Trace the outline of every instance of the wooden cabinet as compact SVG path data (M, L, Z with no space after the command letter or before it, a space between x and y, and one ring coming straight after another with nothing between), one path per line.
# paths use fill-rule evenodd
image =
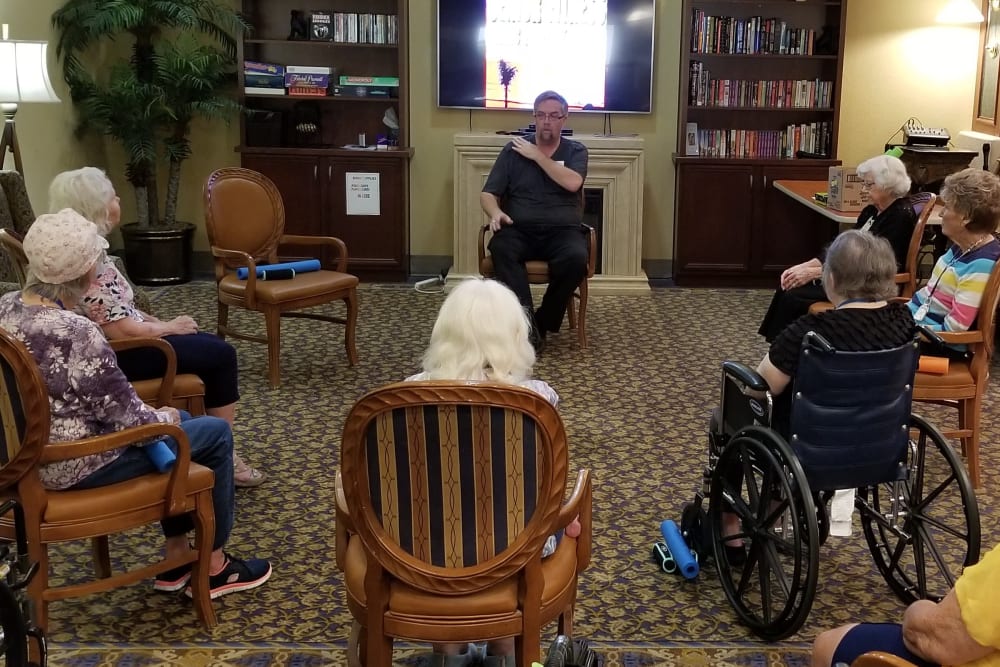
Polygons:
M687 224L677 226L674 273L676 282L681 285L730 286L774 286L781 272L790 265L815 257L837 232L836 224L796 202L773 187L774 180L794 178L805 179L826 179L826 166L788 166L778 163L738 164L722 160L684 161L678 165L677 217Z
M267 176L277 185L285 203L286 233L336 236L343 240L348 246L350 272L372 279L389 280L405 280L408 247L403 202L407 191L405 159L378 155L359 159L351 152L345 151L335 155L322 150L309 154L275 154L274 150L260 151L249 150L243 154L243 165ZM378 186L377 215L348 214L348 187L355 174L377 175ZM303 256L315 256L316 247L301 249ZM328 261L333 258L324 253L322 259ZM300 254L293 246L290 254Z
M350 271L367 280L404 280L409 271L408 214L408 170L413 151L409 145L407 31L407 0L316 0L305 7L293 0L242 0L242 10L254 30L239 46L240 61L331 70L325 95L304 97L246 91L256 85L243 71L240 75L241 101L249 111L241 121L241 165L269 176L284 197L287 233L339 236L348 245ZM307 28L312 14L325 13L331 17L331 34L337 41L291 39L290 15L300 10ZM348 183L362 173L378 189L375 214L348 214ZM366 96L334 95L341 76L398 78L398 85L365 87ZM374 145L382 138L390 147L364 151L346 146ZM395 115L397 128L391 128L385 121ZM348 25L355 27L343 32L337 25Z
M681 43L681 90L677 141L674 279L680 284L733 285L772 284L779 271L814 255L836 230L771 186L775 179L826 179L828 166L840 163L835 159L838 133L846 0L684 0L684 26Z

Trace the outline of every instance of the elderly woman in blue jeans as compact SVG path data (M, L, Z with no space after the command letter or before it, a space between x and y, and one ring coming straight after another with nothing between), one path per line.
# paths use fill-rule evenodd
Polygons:
M216 477L212 494L216 525L209 571L211 598L260 586L271 576L271 566L265 559L237 559L222 551L233 525L234 498L232 433L226 420L208 416L192 419L169 407L155 409L143 403L117 365L115 355L97 324L72 311L94 280L97 267L107 246L97 227L70 209L39 217L26 234L22 245L28 260L28 276L24 290L0 296L0 326L26 345L39 367L50 397L50 442L75 440L157 422L179 424L190 440L191 460L212 469ZM142 447L130 446L42 466L38 472L43 484L50 489L82 489L109 485L155 471L154 464ZM190 517L186 515L162 521L168 557L190 549L186 533L192 528ZM158 575L154 590L175 592L185 588L191 576L189 565ZM176 442L169 438L166 444L176 450Z

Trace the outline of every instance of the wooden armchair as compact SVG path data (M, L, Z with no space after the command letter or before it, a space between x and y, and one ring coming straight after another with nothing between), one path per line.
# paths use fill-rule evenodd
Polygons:
M209 595L208 574L215 528L212 500L214 475L210 469L191 462L189 440L179 427L163 424L147 425L82 440L56 443L49 441L49 402L45 385L33 357L21 343L0 328L0 417L2 421L0 455L19 461L19 475L4 476L0 496L15 498L22 506L30 560L40 566L27 588L34 605L35 623L44 630L47 626L49 602L104 591L146 579L187 563L193 563L192 583L196 612L207 629L217 624ZM168 473L144 475L131 480L94 489L55 491L42 486L37 466L94 454L166 436L174 437L178 443L177 460ZM193 550L184 556L167 559L133 570L112 574L107 536L185 513L191 514L195 528ZM89 582L50 586L48 544L81 539L92 539L97 579ZM15 536L14 521L0 517L0 539L12 540Z
M588 259L587 274L570 300L567 310L570 330L576 329L580 348L587 348L586 323L589 279L594 276L596 268L596 233L592 226L581 223L581 232L588 236ZM493 260L487 253L487 234L489 230L489 222L480 227L478 242L478 266L481 275L487 278L494 278ZM547 284L549 280L548 263L544 261L534 260L525 263L530 284ZM576 311L577 302L579 302L579 318Z
M347 603L356 623L348 658L368 665L388 667L391 663L393 638L442 643L476 641L514 636L518 666L540 660L540 634L542 626L558 618L560 634L571 634L578 575L589 565L591 545L591 488L588 470L580 470L571 498L563 504L568 462L567 438L559 414L544 398L526 389L487 382L415 382L390 385L371 392L356 402L345 422L341 452L341 470L336 479L336 563L344 573ZM563 537L554 554L542 560L541 551L548 536L568 525L578 515L583 530L578 538Z
M964 332L937 332L943 341L950 344L966 344L973 355L969 361L950 360L947 374L942 375L917 371L914 382L913 400L950 406L957 409L958 429L940 429L946 437L960 438L973 487L981 487L979 452L981 434L980 419L985 391L995 344L994 340L996 312L1000 295L1000 261L993 268L982 297L976 321L972 329Z
M268 349L268 371L270 387L280 386L280 318L295 317L338 323L345 326L344 343L349 364L357 364L355 337L358 304L357 297L358 278L347 273L347 247L339 238L320 236L296 236L284 234L285 217L282 197L272 181L258 172L241 168L218 169L210 175L204 189L204 197L207 231L215 263L218 305L218 334L266 344ZM279 262L278 247L283 244L331 246L338 256L335 269L304 273L287 280L262 281L256 278L256 264ZM265 318L266 335L262 337L238 332L228 327L229 306L261 312ZM339 300L345 303L346 316L342 318L298 310ZM248 270L247 280L237 279L236 269L242 267Z
M916 667L915 664L903 658L887 653L875 651L871 651L863 654L858 657L852 662L851 667Z

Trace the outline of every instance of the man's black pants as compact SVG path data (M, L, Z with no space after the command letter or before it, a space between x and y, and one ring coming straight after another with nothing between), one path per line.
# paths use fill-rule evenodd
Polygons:
M516 224L503 226L490 240L489 247L493 262L496 280L510 287L530 315L533 311L533 304L525 265L525 261L536 260L547 261L549 268L549 283L540 306L534 313L535 323L541 334L558 331L573 292L586 276L588 259L588 243L585 229L582 225L566 226L527 225Z

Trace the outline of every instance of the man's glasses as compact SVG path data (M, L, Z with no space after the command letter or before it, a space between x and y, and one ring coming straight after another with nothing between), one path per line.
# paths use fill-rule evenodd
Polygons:
M539 112L535 112L533 115L536 121L542 122L540 121L548 120L553 122L561 120L566 117L565 114L560 113L556 112L550 113Z

